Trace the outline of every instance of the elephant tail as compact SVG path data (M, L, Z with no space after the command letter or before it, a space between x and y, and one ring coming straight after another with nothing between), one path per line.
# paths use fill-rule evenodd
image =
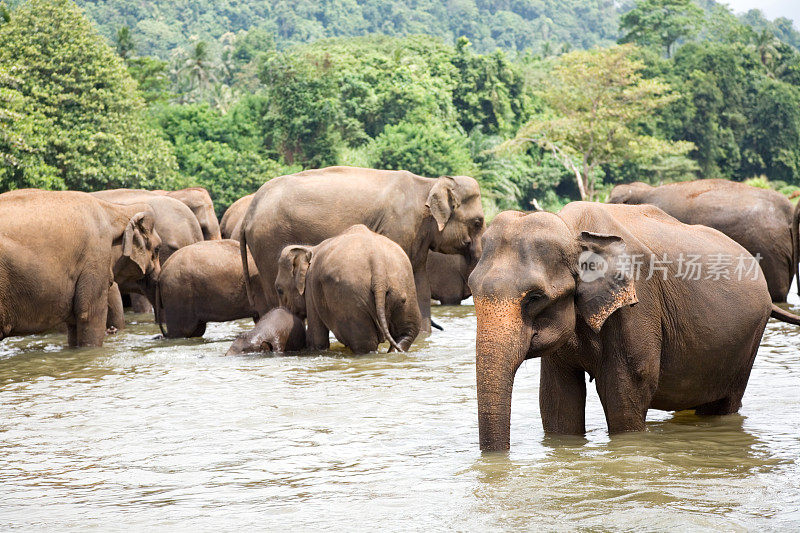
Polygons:
M404 352L391 335L386 316L386 298L385 273L380 272L373 272L373 284L372 289L374 296L378 326L383 335L393 348L399 352Z
M794 314L784 310L772 303L771 317L777 320L795 325L800 325L800 316Z
M795 276L797 280L797 291L800 296L800 202L799 200L794 209L792 219L790 230L792 241L792 263Z
M239 223L240 230L238 235L243 269L244 283L249 304L249 305L252 310L255 306L255 301L253 293L253 289L250 284L250 276L248 262L248 257L246 237L243 223Z
M168 337L167 332L163 324L163 317L161 311L163 309L161 295L160 284L156 281L154 304L153 303L154 315L155 320L159 327L164 337Z

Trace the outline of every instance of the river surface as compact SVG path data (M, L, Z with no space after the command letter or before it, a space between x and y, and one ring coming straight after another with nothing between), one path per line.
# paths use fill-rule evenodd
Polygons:
M65 335L55 334L5 340L0 345L0 530L18 529L183 530L345 530L484 531L545 529L664 530L798 530L800 523L800 329L770 320L739 415L701 418L689 413L649 412L647 432L609 438L594 386L589 386L586 438L544 437L538 409L539 361L526 362L518 373L514 387L511 453L483 456L479 453L474 365L475 319L472 305L454 307L434 307L434 317L446 330L417 341L409 354L377 354L355 357L341 349L303 356L223 356L236 334L250 327L249 321L210 325L203 339L168 341L155 338L158 331L148 315L128 315L130 326L97 349L67 349Z

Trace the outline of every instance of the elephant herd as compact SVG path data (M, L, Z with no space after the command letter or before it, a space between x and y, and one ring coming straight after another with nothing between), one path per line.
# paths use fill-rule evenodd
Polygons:
M459 255L463 271L478 260L484 222L478 183L467 176L424 178L407 172L335 167L280 177L266 183L259 191L232 204L218 224L210 194L201 187L174 192L118 189L91 193L20 190L0 195L0 337L41 332L66 324L71 346L101 345L105 334L124 328L123 300L129 299L135 310L152 309L165 337L202 337L207 323L251 317L261 325L248 335L255 340L259 331L289 335L296 322L270 310L281 307L309 324L302 347L327 348L329 331L356 353L373 351L386 340L392 350L407 350L420 331L429 331L431 291L427 274L428 251ZM262 342L262 346L285 347L285 342Z
M616 186L606 204L573 202L557 213L503 211L486 227L478 182L467 176L427 178L403 171L333 167L277 177L230 206L218 224L209 193L200 187L178 191L115 190L89 193L27 189L0 194L0 338L38 333L65 326L70 346L100 346L106 334L124 327L123 297L140 309L151 307L165 337L203 336L207 323L252 317L256 326L236 339L227 354L328 349L330 333L355 353L371 352L387 341L390 351L407 351L420 333L431 331L431 298L453 305L473 295L477 320L476 365L480 449L504 450L509 448L512 387L516 371L526 359L541 357L540 407L545 432L583 434L587 376L595 381L610 433L643 430L647 409L695 409L698 414L726 414L738 411L762 335L769 317L800 326L800 318L774 305L785 301L800 258L799 211L780 194L722 180L702 180L655 187L640 183Z

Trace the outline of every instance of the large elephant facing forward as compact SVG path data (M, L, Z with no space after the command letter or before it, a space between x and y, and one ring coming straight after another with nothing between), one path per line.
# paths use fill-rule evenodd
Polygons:
M434 179L417 176L409 172L345 167L332 167L275 178L263 185L255 195L241 223L241 249L243 258L248 247L258 268L266 301L270 308L279 305L274 283L277 272L277 261L282 249L289 244L314 245L339 234L355 224L363 224L373 231L389 238L399 245L411 261L421 313L423 331L430 331L430 291L426 270L428 250L468 256L470 262L481 254L476 238L485 226L479 186L473 178L461 176Z
M585 374L594 377L610 433L644 430L647 409L675 410L692 409L703 415L734 413L739 409L760 340L769 316L797 324L800 319L772 305L763 274L748 251L715 229L685 225L653 206L630 206L575 202L564 207L558 214L504 212L496 218L483 237L483 255L470 278L477 317L477 382L480 443L482 450L509 449L511 400L514 374L524 360L541 356L540 408L546 433L584 434ZM712 276L715 257L743 258L742 275ZM699 255L700 275L685 276L678 258ZM637 273L637 256L647 263L657 257L659 271Z
M701 224L719 230L740 244L753 255L758 257L767 282L772 300L776 302L785 302L800 259L800 242L798 236L799 210L794 208L787 198L778 192L720 179L707 179L653 187L644 183L618 185L612 191L609 199L610 203L654 205L686 224Z
M0 337L40 333L66 322L69 346L100 346L104 340L110 288L114 283L125 284L151 274L157 277L160 267L158 256L160 239L154 228L155 221L152 209L147 204L115 205L80 192L54 192L26 189L0 194Z

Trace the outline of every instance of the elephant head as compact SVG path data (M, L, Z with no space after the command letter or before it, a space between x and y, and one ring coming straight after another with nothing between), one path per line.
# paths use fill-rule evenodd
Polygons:
M618 185L613 188L608 199L608 203L625 204L625 203L636 204L644 203L642 196L653 189L651 185L641 182L634 182L634 183Z
M511 398L514 376L524 359L550 356L568 342L576 340L578 321L582 321L596 332L616 309L637 302L633 280L618 268L620 256L625 253L625 244L620 237L575 231L556 214L542 212L526 215L516 212L505 212L498 216L483 236L483 254L468 281L474 297L477 323L476 364L480 444L482 451L509 449Z
M161 240L155 229L155 218L151 210L136 213L128 221L122 235L122 254L114 269L114 280L121 285L139 280L144 278L157 280L160 273L159 253L161 246Z
M485 228L479 185L473 178L465 176L444 176L437 179L430 191L425 204L436 224L436 231L433 241L432 250L447 254L463 254L470 265L476 264L481 255L480 237Z
M275 285L280 305L288 309L302 319L306 319L305 289L306 279L312 256L312 246L289 245L282 250L278 262L278 268Z

